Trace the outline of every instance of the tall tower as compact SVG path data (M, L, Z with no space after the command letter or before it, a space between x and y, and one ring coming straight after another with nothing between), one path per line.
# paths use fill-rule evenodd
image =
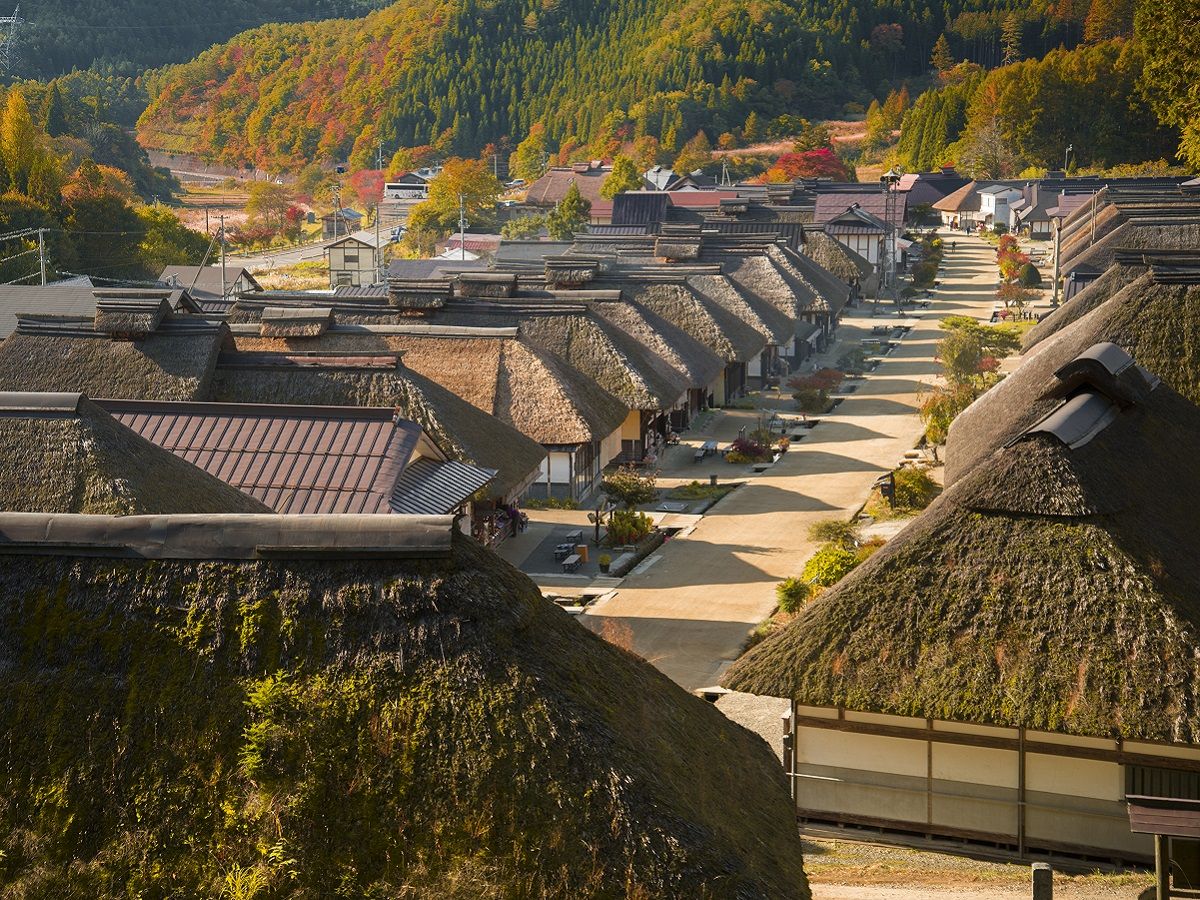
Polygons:
M0 77L10 77L17 62L18 56L18 32L24 21L19 14L19 4L11 16L0 17Z

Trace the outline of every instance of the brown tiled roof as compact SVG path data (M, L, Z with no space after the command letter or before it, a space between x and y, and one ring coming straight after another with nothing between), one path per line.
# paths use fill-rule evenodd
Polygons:
M387 514L397 484L423 432L414 422L395 420L392 409L279 406L238 404L102 401L98 404L131 430L283 514Z
M573 168L554 168L528 186L526 198L528 204L539 206L554 206L565 197L572 183L576 184L582 197L595 205L603 200L600 194L600 190L606 178L612 172L610 168L600 168L578 171Z

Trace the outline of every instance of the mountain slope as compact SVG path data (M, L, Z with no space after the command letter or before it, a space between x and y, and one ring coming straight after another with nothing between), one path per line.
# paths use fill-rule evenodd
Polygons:
M452 151L466 153L505 136L519 137L540 120L554 139L589 139L621 130L660 137L666 149L676 149L701 127L715 135L740 128L751 111L768 118L791 112L813 117L837 112L847 100L864 98L880 81L923 72L934 40L960 10L1008 6L1006 0L952 0L935 12L917 0L408 0L357 20L263 27L246 33L150 80L153 101L140 122L140 139L149 146L213 155L225 162L289 165L350 155L365 162L381 140L387 149L430 144L446 134Z

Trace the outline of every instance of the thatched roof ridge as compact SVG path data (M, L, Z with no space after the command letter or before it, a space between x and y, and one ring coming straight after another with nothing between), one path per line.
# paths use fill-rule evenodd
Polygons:
M820 230L806 230L801 251L837 278L850 284L862 281L873 274L874 268L869 261L833 237Z
M1062 329L1091 312L1144 273L1146 267L1138 265L1132 266L1113 264L1098 278L1084 286L1082 290L1068 301L1050 312L1025 334L1022 342L1023 352L1028 352L1043 341L1052 337Z
M234 353L223 356L215 374L211 400L236 403L279 403L319 406L391 407L402 417L418 423L449 458L499 472L488 489L490 495L507 498L517 496L535 477L546 452L540 445L494 417L482 412L425 376L399 366L395 356L374 358L348 357L339 362L336 357L308 359L281 354Z
M333 309L329 307L311 307L305 308L269 306L261 309L260 320L260 331L263 336L281 338L318 337L328 329L333 321Z
M6 705L0 724L0 753L12 831L24 850L7 858L7 883L19 893L67 882L91 898L114 900L168 872L181 895L203 896L235 866L256 872L263 846L287 846L289 889L309 895L448 897L456 894L487 895L784 898L809 898L785 775L762 741L637 658L599 639L543 598L529 579L468 539L455 535L448 556L412 559L113 560L58 551L2 557L0 587L8 601L0 614L0 689ZM75 825L69 829L42 813L52 785L55 809Z
M1000 449L954 484L883 549L822 596L785 629L738 660L723 681L730 689L793 697L803 703L960 721L1026 727L1085 735L1189 742L1200 740L1200 672L1194 651L1200 639L1200 548L1189 524L1200 496L1200 410L1162 384L1140 404L1121 410L1091 440L1071 449L1050 433L1031 433Z
M684 375L690 389L705 389L718 377L724 366L724 361L717 354L679 327L653 312L643 304L631 302L591 303L588 312L633 338L653 356L662 360Z
M1090 266L1102 272L1114 263L1117 253L1123 250L1142 250L1150 252L1157 250L1195 248L1200 247L1200 214L1187 220L1159 221L1134 220L1123 222L1093 243L1085 239L1072 245L1069 253L1064 250L1059 270L1065 273L1079 267Z
M1057 382L1054 373L1096 342L1112 341L1188 399L1200 403L1200 360L1194 336L1200 329L1200 284L1160 283L1149 270L1087 314L1031 349L1016 370L980 397L951 424L946 449L946 482L952 483L1051 409L1056 401L1047 395Z
M106 334L96 331L87 319L79 319L21 316L17 330L0 345L0 390L55 391L78 391L95 397L129 399L193 400L205 397L222 346L230 338L225 323L186 320L190 317L166 320L155 332L138 341L114 341Z
M774 307L784 316L793 320L797 319L800 310L817 300L816 293L807 286L785 274L774 260L764 253L729 254L724 257L726 275L745 293L759 297Z
M130 431L80 393L37 394L0 392L0 509L17 512L78 513L121 515L184 513L248 513L269 511L264 505Z

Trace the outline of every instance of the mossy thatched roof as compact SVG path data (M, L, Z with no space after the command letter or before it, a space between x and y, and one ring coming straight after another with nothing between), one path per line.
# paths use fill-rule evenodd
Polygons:
M1062 329L1086 315L1109 299L1145 272L1145 265L1121 265L1113 264L1096 279L1088 284L1068 301L1050 312L1025 334L1022 343L1023 351L1027 352L1043 341L1054 336Z
M1035 431L992 453L951 487L891 542L814 602L788 626L736 662L722 682L732 689L794 698L803 703L959 721L1029 727L1076 734L1190 742L1200 741L1200 601L1200 542L1192 525L1200 494L1200 410L1163 384L1135 405L1121 410L1093 439L1072 449L1051 434Z
M683 281L662 283L648 282L623 282L622 287L626 294L657 315L672 323L711 350L726 363L745 362L760 354L766 345L766 338L748 322L708 297L693 290Z
M0 556L0 785L0 874L12 896L77 896L113 900L137 893L216 897L253 881L280 897L508 898L512 897L809 898L785 775L765 744L640 660L594 636L544 599L530 581L486 550L459 536L448 559L361 559L136 560L50 554Z
M1047 412L1056 400L1044 396L1055 383L1054 372L1097 342L1110 341L1127 351L1133 358L1193 402L1200 402L1200 347L1195 338L1200 331L1200 283L1170 281L1164 266L1161 279L1152 268L1087 314L1030 350L1015 371L980 397L951 424L946 449L946 481L952 483Z
M170 318L142 340L114 340L107 334L95 330L91 320L20 316L18 329L0 344L0 391L61 391L82 392L90 397L179 401L204 399L221 347L229 337L225 325L181 316Z
M23 512L72 513L119 515L183 513L261 513L270 511L262 503L140 437L80 394L40 394L0 392L0 510Z
M830 235L818 230L806 230L801 252L837 278L850 284L859 282L873 275L874 267L869 261Z

